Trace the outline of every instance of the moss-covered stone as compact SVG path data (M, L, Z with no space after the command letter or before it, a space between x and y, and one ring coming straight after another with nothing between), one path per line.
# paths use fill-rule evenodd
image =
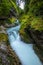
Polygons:
M16 18L14 17L12 17L8 19L9 21L9 23L13 24L16 20Z
M6 34L2 33L0 33L0 42L5 41L9 40L8 39Z

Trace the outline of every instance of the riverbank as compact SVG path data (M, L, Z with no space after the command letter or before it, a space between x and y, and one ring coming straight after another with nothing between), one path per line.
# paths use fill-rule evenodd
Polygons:
M8 40L7 32L6 31L6 27L5 29L2 25L0 28L0 65L21 65L21 63L18 57L14 51L12 49Z
M5 37L5 34L2 34L2 36L4 35L4 37L0 37L3 38L2 40L0 39L1 42L0 42L0 65L21 65L21 63L16 54L14 51L12 51L12 48L10 47L10 43L8 41L5 41L6 37ZM5 37L5 39L4 38ZM1 34L0 34L1 35Z

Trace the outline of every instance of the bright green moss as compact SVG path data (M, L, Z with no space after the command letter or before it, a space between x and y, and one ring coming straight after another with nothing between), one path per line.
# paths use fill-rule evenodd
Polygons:
M13 23L17 20L16 19L15 17L11 17L10 19L9 17L9 22L12 23Z
M0 33L0 42L3 41L7 41L8 39L6 34L2 33Z
M40 30L38 31L43 30L43 20L40 18L36 18L32 20L34 21L31 22L31 28L35 29L36 30Z

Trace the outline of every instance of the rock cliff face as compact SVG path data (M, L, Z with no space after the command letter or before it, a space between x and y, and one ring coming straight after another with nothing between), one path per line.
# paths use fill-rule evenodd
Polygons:
M27 30L27 33L25 34L28 34L30 38L30 41L31 39L33 43L39 44L43 44L43 31L33 30Z

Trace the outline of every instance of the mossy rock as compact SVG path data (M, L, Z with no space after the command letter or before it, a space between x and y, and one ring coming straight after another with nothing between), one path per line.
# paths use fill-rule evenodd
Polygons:
M7 35L3 33L0 33L0 42L5 41L9 40L8 39Z
M8 19L9 21L9 23L13 24L16 20L16 18L12 16L12 17Z

